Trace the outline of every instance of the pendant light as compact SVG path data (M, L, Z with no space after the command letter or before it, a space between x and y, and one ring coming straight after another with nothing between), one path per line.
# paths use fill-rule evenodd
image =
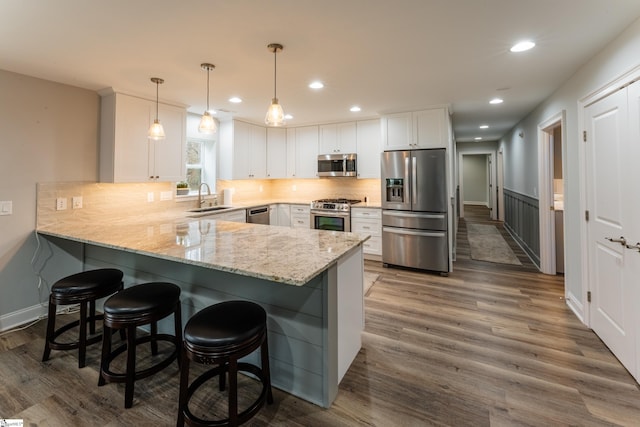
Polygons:
M156 84L156 115L155 119L148 132L148 138L154 140L161 140L165 138L165 133L163 127L158 118L158 103L159 105L158 89L160 84L164 83L163 79L157 77L153 77L149 80Z
M215 69L215 65L208 63L202 63L201 66L202 69L207 71L207 106L205 111L201 119L198 129L200 133L211 134L215 133L217 129L215 121L209 112L209 72L214 69Z
M283 46L281 44L273 43L268 45L269 50L274 53L274 97L272 98L272 102L267 112L265 119L265 123L269 126L280 126L285 125L283 108L278 102L276 88L277 78L277 65L276 60L277 52L282 50Z

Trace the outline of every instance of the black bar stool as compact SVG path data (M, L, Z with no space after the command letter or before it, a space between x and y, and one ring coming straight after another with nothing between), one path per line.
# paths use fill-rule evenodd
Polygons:
M104 303L103 340L102 355L100 367L100 375L98 385L102 386L107 382L125 382L125 408L129 408L133 405L134 381L153 375L170 365L178 356L182 340L180 289L176 284L156 282L137 285L127 288L112 296ZM166 358L143 370L136 372L136 345L150 342L152 355L158 355L157 341L167 341L173 343L175 348ZM157 334L157 321L174 314L175 335ZM113 329L126 329L127 343L111 351L111 337ZM125 373L116 373L110 370L110 364L119 354L127 352ZM150 334L140 337L136 337L136 327L150 324Z
M255 415L263 405L265 401L269 404L273 403L270 374L266 319L266 313L260 305L245 301L227 301L207 307L190 318L185 327L181 366L180 391L177 426L183 426L185 422L191 426L236 426L247 421ZM228 409L228 417L220 420L205 420L194 415L189 408L189 401L197 389L210 379L219 376L219 391L225 390L225 378L227 371L229 376ZM238 414L237 399L237 371L249 372L260 380L262 387L259 397L246 409ZM199 376L188 386L190 361L208 365L218 365ZM261 347L261 368L250 363L238 363L239 359Z
M44 352L42 362L49 360L51 350L68 350L78 348L78 367L83 368L85 364L87 346L100 341L102 335L96 335L95 321L102 319L102 315L96 315L95 304L96 300L109 296L123 289L123 272L117 269L107 268L81 272L61 279L52 286L49 298L47 327ZM55 330L57 306L62 305L71 305L80 304L80 318ZM55 341L61 334L79 325L79 335L77 341L66 343L62 343ZM89 333L93 336L87 337L87 323L89 323Z

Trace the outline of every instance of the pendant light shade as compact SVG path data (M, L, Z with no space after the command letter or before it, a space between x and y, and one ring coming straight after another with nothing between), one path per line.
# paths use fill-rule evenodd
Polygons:
M151 81L156 84L156 116L154 122L149 129L148 134L148 138L154 140L160 140L165 139L165 133L162 125L159 120L158 115L158 103L159 105L158 89L160 84L164 83L163 79L155 77L151 77Z
M200 133L211 134L215 133L217 129L215 121L209 112L209 72L215 68L214 64L206 63L202 63L201 66L202 69L207 71L207 106L205 111L201 119L198 130Z
M277 86L277 52L282 50L283 46L281 44L273 43L268 45L269 50L274 53L274 95L270 106L268 110L266 115L265 120L266 125L271 126L282 126L285 124L284 117L284 112L282 106L278 102L277 94L276 90Z

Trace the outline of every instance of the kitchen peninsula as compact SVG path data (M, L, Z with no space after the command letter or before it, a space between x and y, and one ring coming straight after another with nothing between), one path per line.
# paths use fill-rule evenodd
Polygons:
M61 215L42 206L40 197L37 234L46 238L46 245L78 253L83 268L117 267L125 272L125 286L151 281L170 281L182 287L183 317L185 322L194 313L211 304L225 300L242 299L257 302L267 310L272 377L274 386L323 407L329 407L336 396L339 383L360 349L363 326L363 266L362 243L369 237L358 234L218 221L210 217L190 218L186 214L116 215L112 212L107 220L95 221L86 207L80 216L67 212ZM55 257L46 262L55 262Z

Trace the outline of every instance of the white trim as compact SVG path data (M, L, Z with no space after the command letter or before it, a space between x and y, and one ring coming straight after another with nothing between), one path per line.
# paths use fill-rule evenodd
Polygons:
M47 307L38 304L36 305L19 310L0 316L0 332L8 330L24 324L33 321L47 317Z
M566 171L565 161L566 155L565 150L566 142L565 131L566 127L565 120L565 111L563 110L537 125L538 140L538 160L539 168L538 179L539 197L540 269L542 273L547 274L555 275L557 271L556 267L555 222L552 216L556 213L549 208L553 206L554 201L552 173L552 158L553 154L551 150L552 146L549 130L560 124L562 132L562 165L563 171ZM563 193L567 193L563 188Z

